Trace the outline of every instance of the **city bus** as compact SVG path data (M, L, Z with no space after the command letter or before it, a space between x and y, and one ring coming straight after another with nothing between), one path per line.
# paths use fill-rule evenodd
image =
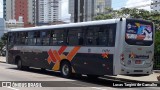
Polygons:
M106 75L148 75L152 73L153 64L154 44L154 24L148 21L139 19L133 19L122 18L118 19L114 19L93 21L76 23L65 24L57 25L43 26L27 28L11 29L13 30L8 31L7 59L8 64L16 64L18 69L22 69L30 67L34 67L46 70L60 71L63 77L68 78L75 74L81 74L86 75L89 77L96 77Z

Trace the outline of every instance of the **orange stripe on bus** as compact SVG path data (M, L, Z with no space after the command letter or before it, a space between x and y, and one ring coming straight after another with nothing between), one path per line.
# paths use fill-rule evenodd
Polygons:
M56 62L56 59L53 54L51 48L48 52L48 53L50 57L53 62Z
M61 55L67 47L68 46L62 46L59 50L58 52L60 56Z
M47 60L49 64L51 63L52 59L51 60L50 55Z
M61 59L57 51L55 50L54 49L53 53L56 59L56 60L60 61Z
M67 58L70 62L76 54L80 48L80 46L77 46L73 48L71 52L67 55Z
M60 62L57 61L53 67L52 70L56 71L59 70L60 66Z

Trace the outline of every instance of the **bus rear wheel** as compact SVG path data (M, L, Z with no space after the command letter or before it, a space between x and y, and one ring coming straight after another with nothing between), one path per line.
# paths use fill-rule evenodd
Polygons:
M61 70L61 73L62 77L67 78L71 77L72 72L71 69L72 71L70 63L65 61L66 62L62 62L60 72Z

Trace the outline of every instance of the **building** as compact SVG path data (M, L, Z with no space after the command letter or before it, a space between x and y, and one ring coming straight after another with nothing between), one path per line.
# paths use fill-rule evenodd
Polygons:
M18 22L19 18L23 17L22 18L22 20L20 21L24 22L24 26L26 26L28 23L28 1L26 0L15 0L14 4L15 3L14 7L15 7L14 13L15 11L15 15L13 19L16 19Z
M24 26L24 22L18 21L17 22L14 18L13 20L9 19L11 20L5 22L6 24L6 29L10 29L19 28L23 28Z
M28 25L31 26L35 26L36 24L36 0L28 0Z
M19 18L23 17L22 18L22 22L24 22L24 27L28 27L40 25L48 24L53 22L60 21L60 17L61 13L60 14L61 8L61 0L3 0L4 4L3 6L4 10L4 14L3 16L6 21L9 22L13 20L17 20L15 21L19 22Z
M94 16L96 16L98 14L103 13L105 12L105 8L107 7L111 7L111 0L69 0L69 12L71 15L71 22L77 22L90 21L94 20Z
M5 22L3 18L0 18L0 39L3 35L3 34L7 32L7 31L5 27Z
M3 0L3 17L7 22L9 19L13 19L15 16L14 12L15 14L15 6L14 8L15 4L14 6L15 2L14 4L15 0Z
M37 24L50 23L57 21L61 20L60 19L61 12L60 14L61 10L61 0L38 0L36 1L37 7L36 11L37 9L36 18L37 16L36 20L37 18Z
M160 0L152 0L152 3L151 8L153 11L157 11L160 12Z
M110 7L111 9L111 0L96 0L96 4L95 2L96 5L95 6L96 10L95 8L96 12L95 10L96 14L98 14L105 13L105 9L106 7Z
M35 22L35 0L3 0L4 5L3 6L3 11L4 9L3 13L4 11L3 18L7 21L14 20L14 18L17 22L19 19L20 18L22 18L22 22L24 22L24 27L35 26L33 25Z

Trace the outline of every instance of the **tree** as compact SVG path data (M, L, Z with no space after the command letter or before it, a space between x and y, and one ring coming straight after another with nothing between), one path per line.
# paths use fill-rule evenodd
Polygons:
M3 47L7 44L7 40L8 34L6 33L4 33L0 40L0 49L1 51Z
M157 31L155 35L155 54L160 54L160 31Z

